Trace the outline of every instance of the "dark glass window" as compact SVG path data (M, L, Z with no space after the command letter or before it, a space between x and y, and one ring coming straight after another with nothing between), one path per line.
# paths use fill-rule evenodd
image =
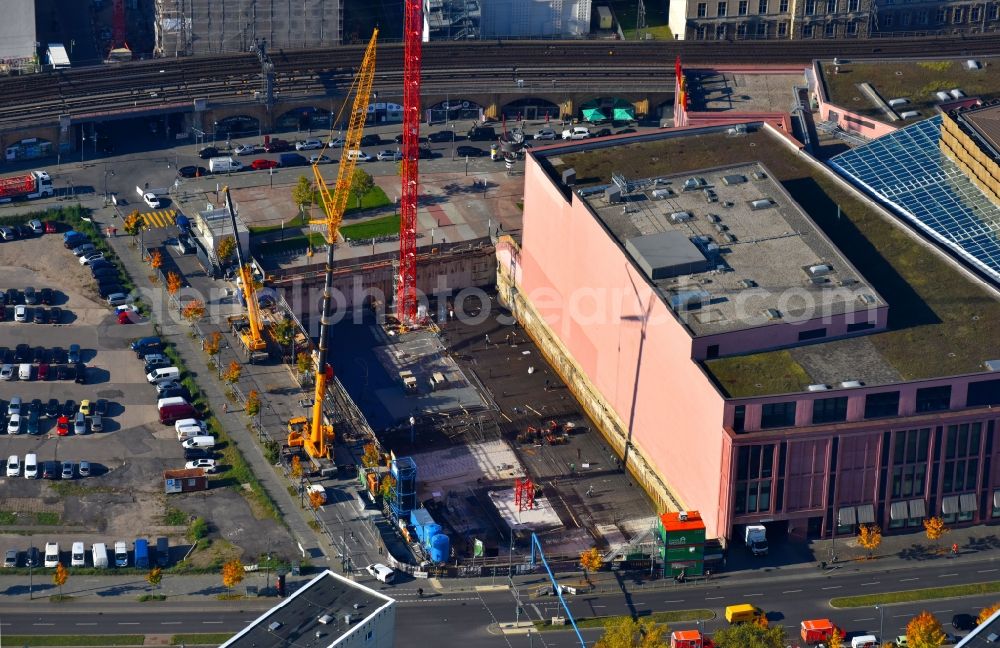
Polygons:
M947 385L946 386L932 387L918 389L916 393L916 412L924 412L946 410L950 407L951 391L951 386Z
M848 397L834 397L832 398L818 399L813 402L813 423L815 424L845 421L847 416L847 409Z
M798 334L798 340L803 341L822 338L826 336L826 328L819 328L817 329L813 329L801 331Z
M734 409L734 415L733 428L735 432L739 433L744 431L746 412L746 405L737 405Z
M762 409L761 428L764 429L782 427L789 427L794 425L795 421L796 401L789 401L785 402L763 404Z
M872 329L875 327L875 324L870 322L859 322L857 323L848 324L847 328L847 332L854 332Z
M971 407L1000 404L1000 380L989 380L970 383L968 389L967 406Z
M898 414L900 392L896 391L886 392L870 394L866 397L865 408L865 419L893 416Z

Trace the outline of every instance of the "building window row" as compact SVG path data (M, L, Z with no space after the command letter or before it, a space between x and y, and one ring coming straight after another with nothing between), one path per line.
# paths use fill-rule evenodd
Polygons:
M867 420L900 416L901 391L897 390L868 393L864 398L863 419ZM952 405L952 385L943 385L932 387L918 388L915 393L915 412L924 413L950 410ZM843 422L847 421L848 396L812 399L813 410L811 423L816 425ZM777 403L766 403L761 405L760 425L750 429L766 429L795 426L796 401L785 401ZM968 385L965 407L979 407L1000 405L1000 379L973 382ZM746 431L746 405L736 405L734 411L733 431L740 432ZM803 30L810 25L804 25Z

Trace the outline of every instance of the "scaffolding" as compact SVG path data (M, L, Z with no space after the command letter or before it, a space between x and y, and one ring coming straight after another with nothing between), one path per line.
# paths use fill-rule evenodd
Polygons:
M408 519L409 511L416 509L416 491L417 469L415 462L411 457L401 457L393 460L391 466L391 473L393 481L390 506L393 513L398 519Z

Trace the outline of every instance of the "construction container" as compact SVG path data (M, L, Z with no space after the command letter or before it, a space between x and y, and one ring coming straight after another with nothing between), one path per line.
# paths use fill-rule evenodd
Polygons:
M833 633L838 633L842 639L846 637L846 633L838 628L828 619L819 619L815 620L806 620L801 622L800 634L803 641L809 644L828 643Z
M664 564L664 576L676 577L682 574L686 576L698 576L704 574L705 525L698 511L670 512L662 514L658 521L657 531L661 541L660 557Z
M203 468L188 469L166 470L163 474L165 490L166 494L207 490L209 480Z
M670 641L670 648L708 648L709 644L705 642L700 631L696 630L684 630L682 631L672 631Z

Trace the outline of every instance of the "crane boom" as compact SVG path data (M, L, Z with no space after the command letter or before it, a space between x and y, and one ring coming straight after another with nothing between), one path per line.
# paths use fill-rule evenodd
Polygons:
M326 444L333 438L333 427L322 423L322 405L328 383L333 377L333 371L328 362L329 323L332 318L331 314L334 251L350 191L357 159L351 152L359 150L367 113L374 78L376 45L378 32L376 28L367 47L359 70L352 85L354 95L349 121L349 126L344 138L337 178L332 195L321 173L318 161L312 165L316 185L319 191L325 218L312 223L326 225L327 254L326 260L314 397L312 409L312 420L308 423L309 433L305 434L306 422L300 417L289 422L288 446L302 446L310 458L330 457L331 448Z
M246 305L250 331L249 337L240 335L244 344L251 353L266 350L266 343L262 336L262 320L251 268L245 259L239 239L236 216L236 210L233 204L228 186L224 187L225 203L231 219L239 272L242 285L242 289Z

